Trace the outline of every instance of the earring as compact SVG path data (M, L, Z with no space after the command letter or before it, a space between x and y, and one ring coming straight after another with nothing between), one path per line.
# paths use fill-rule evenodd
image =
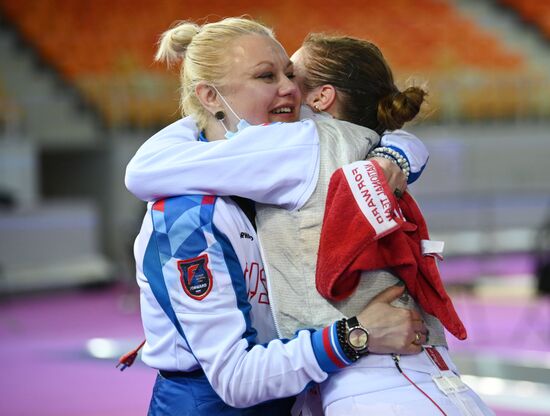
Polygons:
M321 111L318 105L316 104L313 106L314 112L319 113Z
M224 120L225 116L225 114L224 112L220 110L221 111L217 111L214 115L216 119L220 121Z

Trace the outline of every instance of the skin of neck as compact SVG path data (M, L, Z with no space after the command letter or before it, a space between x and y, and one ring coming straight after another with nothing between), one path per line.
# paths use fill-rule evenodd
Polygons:
M221 140L225 139L225 134L226 132L222 125L220 121L219 121L213 117L210 117L204 131L205 131L205 135L208 141L212 141Z
M321 110L331 115L333 118L337 119L346 120L342 117L340 109L340 104L338 98L334 99L331 104Z

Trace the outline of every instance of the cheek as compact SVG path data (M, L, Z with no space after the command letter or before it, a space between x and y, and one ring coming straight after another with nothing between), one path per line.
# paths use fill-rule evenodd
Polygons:
M266 123L269 123L269 114L267 110L261 111L260 109L256 108L248 118L246 118L249 123L253 125L258 125Z
M257 99L252 100L248 99L250 100L245 105L240 108L238 115L243 118L251 124L256 125L262 124L268 122L268 108L264 105L259 103Z
M298 102L299 104L303 99L303 93L301 87L302 86L297 85L296 94L296 99Z
M248 115L246 118L251 124L261 124L269 122L269 112L273 105L276 95L267 89L263 90L261 89L252 90L248 98L248 101L246 106Z
M295 95L296 95L298 101L302 101L305 100L305 96L303 78L296 76L294 79L294 83L296 87L296 91Z
M303 91L302 93L302 97L301 102L306 105L308 105L311 107L313 106L315 102L315 98L317 97L315 90L311 91Z

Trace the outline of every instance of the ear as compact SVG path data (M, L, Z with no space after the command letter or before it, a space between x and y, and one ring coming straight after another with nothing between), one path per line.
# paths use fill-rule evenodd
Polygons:
M211 114L215 114L218 111L223 108L219 101L217 91L211 86L204 82L199 82L195 88L195 92L198 99L205 109L209 111Z
M306 104L313 108L314 110L319 111L323 111L330 112L331 108L332 108L336 101L336 90L333 86L329 84L325 84L315 88L307 95L306 100Z

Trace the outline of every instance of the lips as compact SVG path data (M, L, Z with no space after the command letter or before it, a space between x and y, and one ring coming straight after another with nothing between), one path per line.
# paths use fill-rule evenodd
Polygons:
M287 102L289 103L284 103L277 106L270 111L270 113L275 115L282 116L287 116L295 114L296 106L294 102Z
M278 105L269 112L270 116L270 122L293 122L298 120L299 112L295 102L289 102L283 103Z

